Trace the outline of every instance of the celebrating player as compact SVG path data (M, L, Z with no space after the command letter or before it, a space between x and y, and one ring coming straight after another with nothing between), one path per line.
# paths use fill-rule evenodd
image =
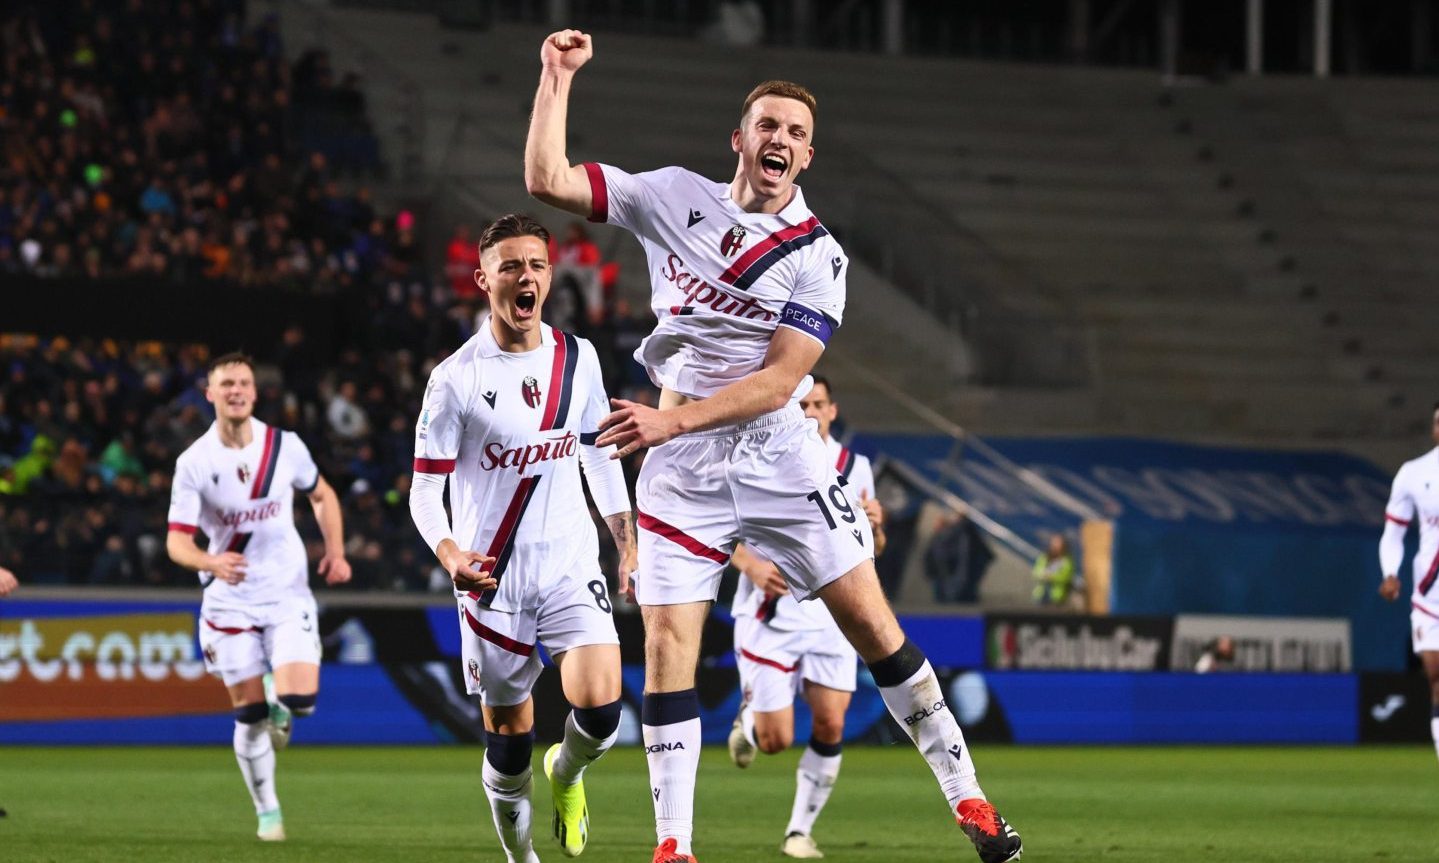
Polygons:
M800 689L813 714L810 738L796 773L796 794L780 851L794 858L823 858L810 832L831 793L839 773L845 714L856 686L856 653L821 602L795 602L777 566L740 544L730 562L743 573L733 603L735 649L745 698L728 740L733 763L744 769L753 761L756 749L772 755L789 747L794 737L793 696ZM840 478L861 502L874 535L876 556L885 546L881 508L875 497L873 470L867 457L852 452L829 434L838 413L829 381L814 375L814 386L799 402L806 416L816 421L819 434Z
M730 556L739 540L780 568L797 600L820 596L869 668L891 712L911 736L937 778L952 811L985 863L1003 863L1020 858L1021 840L983 797L965 740L924 654L906 638L882 594L873 564L873 537L857 499L840 481L821 440L794 402L811 387L807 376L843 315L846 256L808 207L794 178L813 160L814 96L790 82L767 81L750 92L729 142L739 161L731 183L715 183L676 166L633 176L611 165L571 165L566 153L567 100L576 72L593 56L590 36L568 29L547 36L541 48L542 69L526 146L525 175L530 194L563 210L625 227L637 235L649 256L657 327L635 352L662 391L659 409L617 400L598 443L617 445L621 456L649 446L637 489L642 564L634 585L646 626L646 689L642 719L659 837L654 862L692 861L693 797L700 738L695 676L701 629Z
M321 650L315 601L309 587L307 555L293 520L293 491L308 495L323 537L325 551L318 568L331 586L349 581L352 570L345 558L341 511L337 495L321 475L303 441L294 433L266 425L252 416L257 395L251 358L233 352L217 358L209 368L206 397L215 406L216 422L178 458L172 490L166 551L175 563L198 572L204 586L198 634L208 672L219 676L229 691L235 715L234 750L259 818L258 838L276 842L286 838L275 786L275 750L287 746L293 718L313 714L318 694ZM203 551L194 541L197 529L209 539ZM266 670L273 670L274 698L267 691Z
M1437 447L1401 466L1393 482L1391 495L1385 511L1385 528L1378 548L1383 579L1379 591L1384 600L1393 601L1400 596L1401 586L1398 574L1404 553L1404 537L1410 523L1418 520L1419 547L1413 563L1410 626L1413 651L1420 657L1430 684L1433 709L1431 733L1439 754L1439 590L1435 587L1439 579L1439 522L1439 406L1437 402L1431 417L1431 434Z
M627 594L637 554L633 517L623 474L610 449L595 448L598 425L609 410L597 355L591 343L541 324L541 311L550 287L547 231L530 217L509 215L494 222L482 233L476 283L488 296L491 314L479 331L432 372L418 424L411 509L417 527L455 583L467 689L481 696L487 743L482 780L509 863L537 862L531 838L532 689L542 668L535 643L543 644L559 667L564 694L572 706L563 742L548 749L544 763L553 794L555 837L568 857L582 853L588 839L588 820L582 774L615 742L621 711L620 655L608 589L598 564L598 539L581 490L580 469L620 551L619 589ZM441 499L449 476L453 529Z

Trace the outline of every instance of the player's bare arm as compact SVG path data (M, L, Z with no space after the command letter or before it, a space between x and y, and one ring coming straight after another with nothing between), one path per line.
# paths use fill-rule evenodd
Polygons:
M745 422L786 405L801 381L811 370L823 352L825 346L809 336L782 326L772 336L762 369L720 389L707 399L686 401L678 406L658 409L619 399L611 400L616 409L600 423L602 433L595 445L601 447L614 444L618 449L613 457L625 457L641 448L656 446L682 434Z
M14 591L18 586L18 581L12 572L3 567L0 567L0 597L4 597Z
M526 188L533 197L547 204L587 218L592 213L592 194L585 168L571 164L567 155L567 117L569 94L575 72L589 60L593 52L591 36L576 30L563 30L551 34L544 40L541 50L542 69L527 138L524 163Z
M226 552L216 555L210 554L195 543L193 534L185 531L172 530L167 533L166 548L169 558L178 565L193 571L208 571L222 581L232 585L238 584L245 579L247 563L243 555L236 552Z
M790 593L788 585L778 568L774 563L756 554L745 545L739 544L731 557L731 565L752 582L768 597Z
M325 577L326 583L331 586L349 582L351 578L351 567L345 557L341 507L336 493L324 478L320 476L315 487L308 496L324 541L324 554L318 566L318 573Z
M633 513L629 511L607 515L604 520L609 528L619 555L618 574L618 591L631 604L635 603L634 591L631 577L637 566L638 557L637 546L637 537Z
M483 566L494 562L494 558L475 551L461 549L456 542L448 538L441 541L435 551L437 558L450 577L456 588L465 591L481 592L497 587L498 582Z

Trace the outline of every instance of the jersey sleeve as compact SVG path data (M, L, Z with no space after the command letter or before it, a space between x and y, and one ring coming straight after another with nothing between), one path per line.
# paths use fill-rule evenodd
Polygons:
M439 366L432 373L426 388L420 416L416 428L414 471L418 473L432 473L447 474L453 472L458 457L461 439L465 424L466 401L456 387L452 377L444 366Z
M310 451L299 435L293 432L282 432L288 439L288 445L282 449L290 463L291 484L294 489L308 495L317 487L320 477L319 470Z
M850 476L850 485L856 497L860 497L863 492L863 497L871 499L876 496L875 483L872 464L869 458L859 455L855 455L856 462Z
M592 195L592 210L589 221L617 225L639 235L650 234L654 215L657 211L661 193L667 190L679 168L667 168L636 174L630 174L613 166L585 162L584 166L590 182Z
M584 376L584 388L586 395L580 418L580 439L582 444L592 446L600 434L599 423L611 411L597 354L591 343L581 340L581 367L578 373Z
M1406 528L1415 515L1415 503L1410 489L1408 464L1396 474L1391 490L1391 494L1385 509L1385 516L1386 522L1392 522Z
M195 478L195 472L189 462L182 458L177 463L171 490L171 499L168 514L168 530L193 534L197 531L202 506L200 486Z
M842 322L846 297L847 259L836 242L826 242L817 245L802 267L789 301L782 310L779 325L803 332L825 345Z

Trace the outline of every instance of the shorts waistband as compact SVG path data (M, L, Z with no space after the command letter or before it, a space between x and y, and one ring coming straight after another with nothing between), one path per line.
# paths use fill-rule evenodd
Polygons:
M746 422L718 427L704 431L685 434L676 440L706 439L739 436L791 424L805 419L804 413L799 407L797 402L792 402L784 407L761 415Z

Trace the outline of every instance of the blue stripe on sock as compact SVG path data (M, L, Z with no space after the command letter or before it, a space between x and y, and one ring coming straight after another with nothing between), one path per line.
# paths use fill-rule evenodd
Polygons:
M485 758L496 771L507 776L519 776L530 766L535 736L533 732L516 735L505 735L487 731Z
M600 740L606 739L617 730L621 716L622 702L617 700L608 704L587 708L574 708L572 712L578 728L591 737Z
M839 756L842 751L842 742L830 744L824 743L817 740L812 737L809 742L808 747L820 756L829 757Z
M659 726L679 723L699 718L699 703L696 689L692 689L663 693L646 693L643 698L642 715L642 725Z

